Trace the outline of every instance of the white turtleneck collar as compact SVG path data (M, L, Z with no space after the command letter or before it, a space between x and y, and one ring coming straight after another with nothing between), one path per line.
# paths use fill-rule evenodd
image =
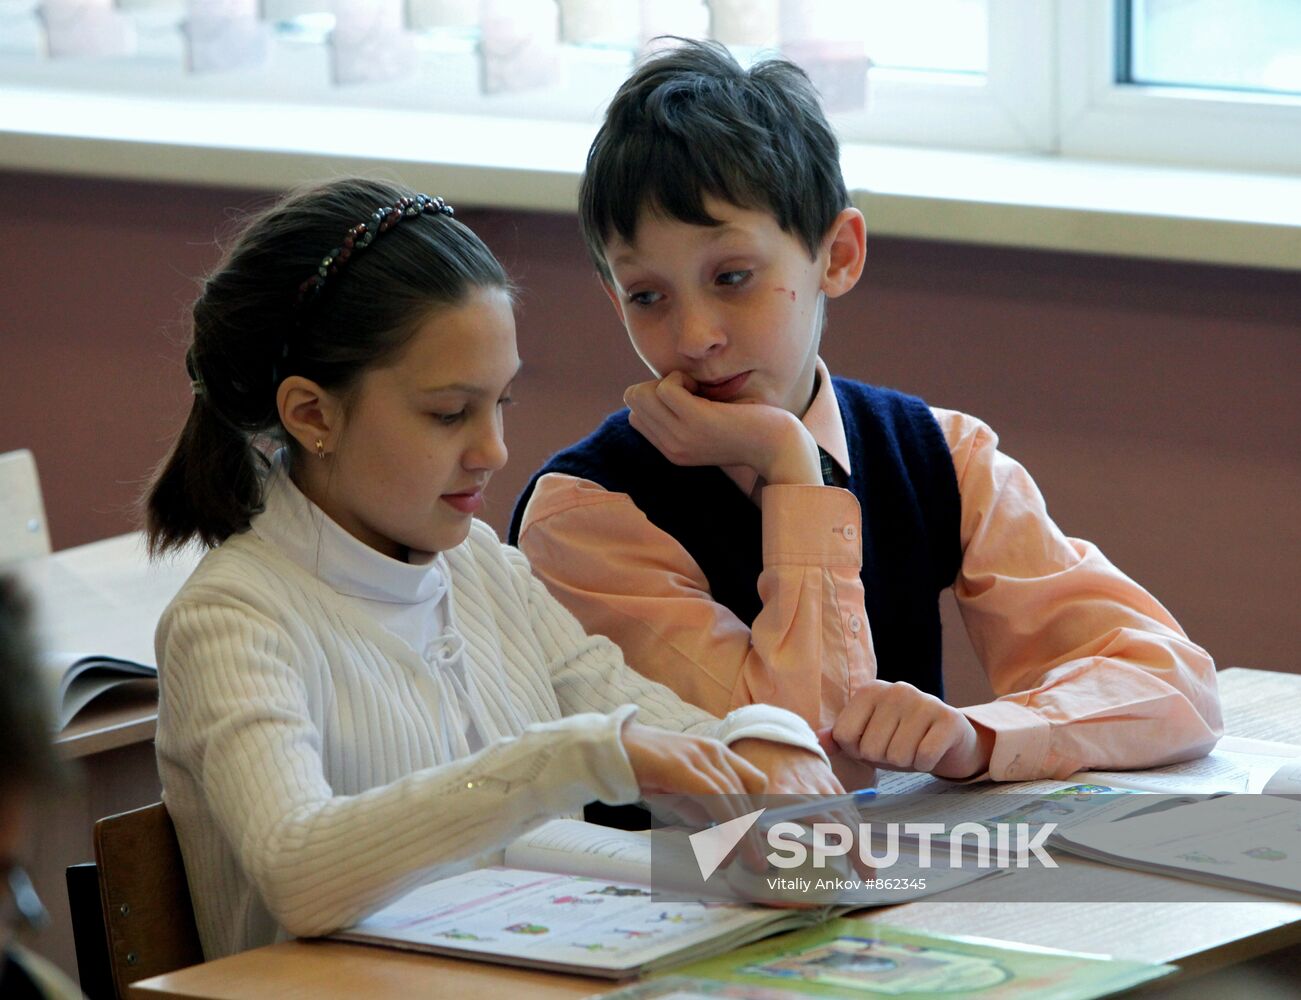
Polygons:
M288 475L282 452L276 453L265 489L265 510L253 519L251 529L260 537L273 544L298 565L342 595L370 601L398 604L416 604L439 600L446 590L445 561L437 554L412 552L410 562L403 562L378 552L346 531L303 494Z

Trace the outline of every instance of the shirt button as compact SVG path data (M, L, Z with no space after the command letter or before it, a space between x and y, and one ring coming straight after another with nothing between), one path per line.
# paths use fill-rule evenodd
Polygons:
M854 524L844 525L843 532L844 537L849 540L853 540L857 538L858 534L858 529Z
M860 617L856 615L851 615L848 621L848 626L851 633L856 634L860 632L862 628L862 621Z

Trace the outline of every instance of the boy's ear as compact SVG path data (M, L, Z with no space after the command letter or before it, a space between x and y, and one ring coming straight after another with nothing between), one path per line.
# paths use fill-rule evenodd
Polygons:
M287 431L308 453L329 452L335 448L342 425L342 405L336 397L313 381L301 376L290 376L281 382L276 395L277 410L281 421ZM321 448L316 445L319 439Z
M601 278L602 287L614 308L618 317L620 324L626 326L623 305L618 292L608 280Z
M855 208L846 208L835 217L824 238L823 246L826 257L826 268L822 278L821 289L828 297L835 298L851 290L860 278L865 264L865 222L862 212Z

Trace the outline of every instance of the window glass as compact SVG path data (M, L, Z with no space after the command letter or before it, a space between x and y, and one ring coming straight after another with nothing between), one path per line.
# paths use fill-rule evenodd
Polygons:
M909 3L900 3L895 0L867 0L862 4L865 11L867 48L875 66L881 68L984 75L988 67L988 23L987 0L915 0Z
M1128 7L1129 51L1128 82L1156 85L1248 91L1301 96L1301 0L1130 0Z

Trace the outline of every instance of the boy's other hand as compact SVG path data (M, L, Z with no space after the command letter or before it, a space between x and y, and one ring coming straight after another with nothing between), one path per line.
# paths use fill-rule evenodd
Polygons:
M846 755L891 770L928 772L942 778L965 779L987 770L993 745L993 734L983 727L978 727L957 709L907 683L873 680L856 691L837 719L831 737Z
M625 391L624 402L630 408L630 424L647 438L668 460L679 466L750 466L768 484L822 484L817 446L810 433L792 413L772 405L742 401L735 403L716 402L696 395L699 386L685 373L673 371L661 379L634 384Z

